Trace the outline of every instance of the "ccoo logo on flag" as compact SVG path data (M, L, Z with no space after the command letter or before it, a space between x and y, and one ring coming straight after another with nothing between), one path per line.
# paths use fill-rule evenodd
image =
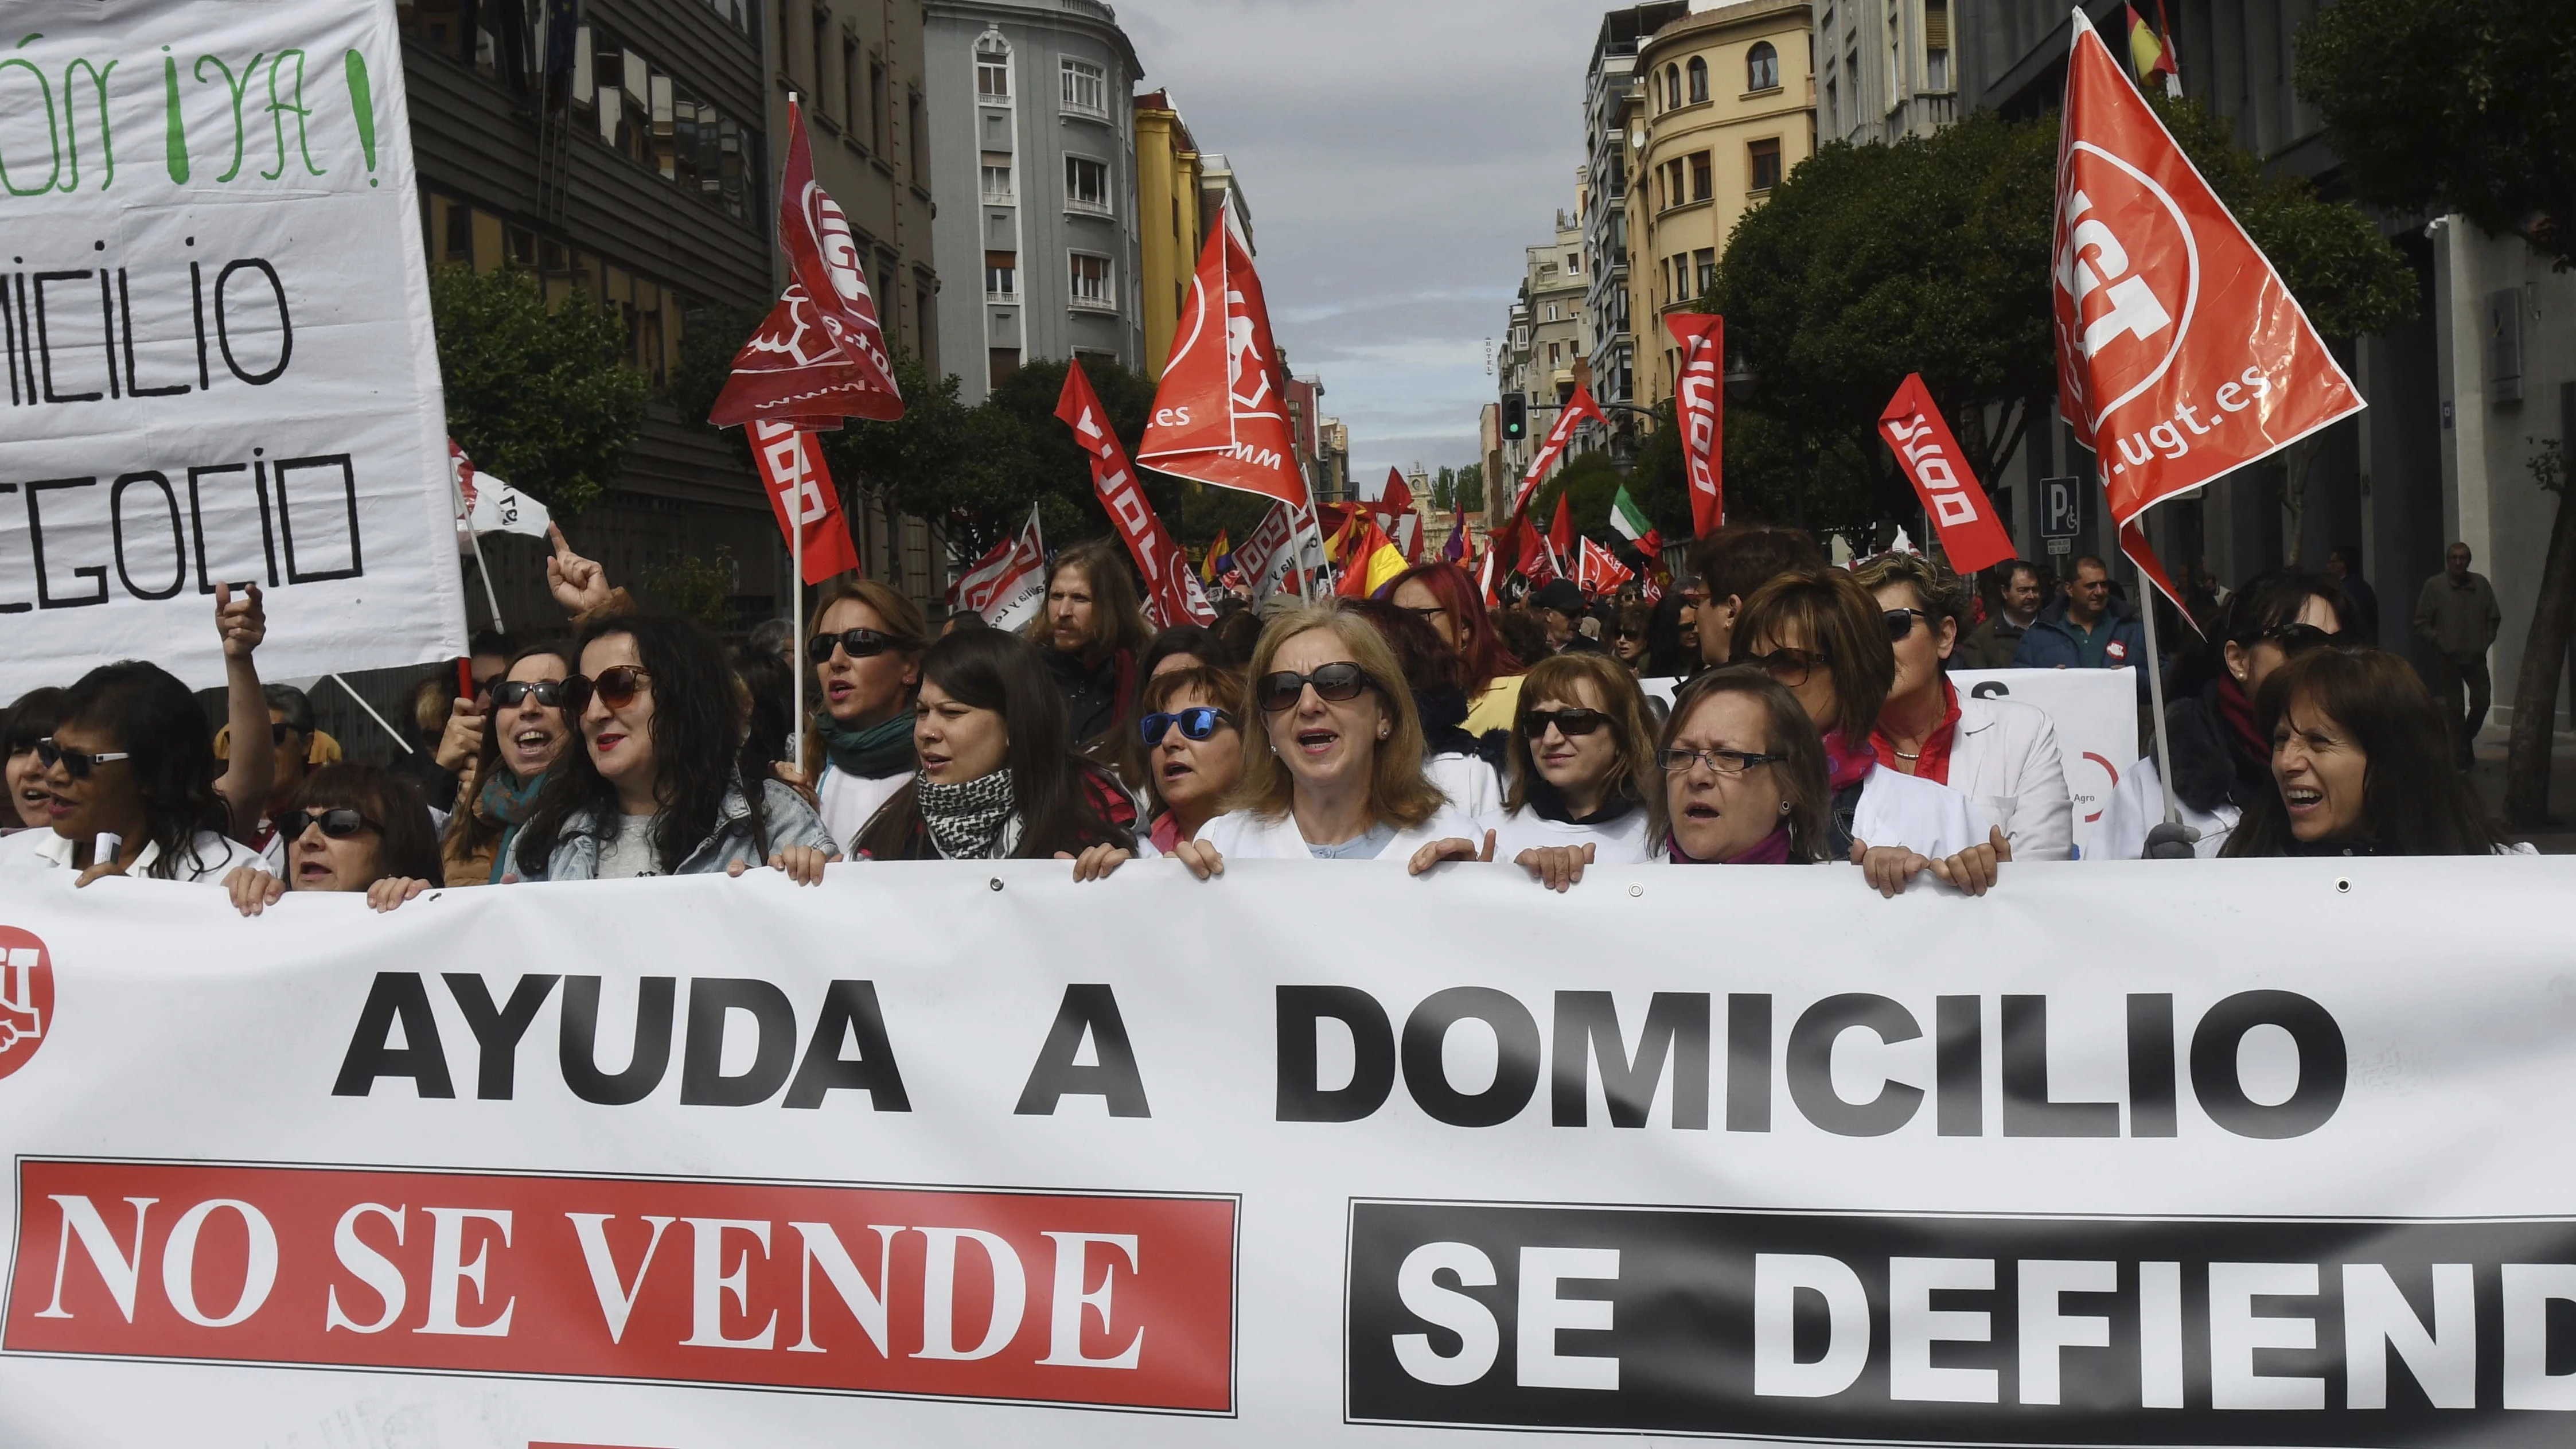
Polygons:
M2091 425L2163 380L2184 348L2200 296L2200 257L2193 229L2175 197L2143 170L2089 140L2070 144L2061 183L2064 220L2055 271L2060 352L2084 357L2091 364L2084 382L2096 393L2082 399Z
M0 924L0 1079L19 1071L34 1056L54 1024L54 986L49 954L41 939L22 929Z

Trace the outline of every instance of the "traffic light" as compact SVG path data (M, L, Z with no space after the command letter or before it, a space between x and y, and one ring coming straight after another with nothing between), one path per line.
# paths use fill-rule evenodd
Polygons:
M1504 396L1501 403L1501 437L1508 441L1519 441L1527 436L1527 416L1526 400L1523 395L1516 393Z

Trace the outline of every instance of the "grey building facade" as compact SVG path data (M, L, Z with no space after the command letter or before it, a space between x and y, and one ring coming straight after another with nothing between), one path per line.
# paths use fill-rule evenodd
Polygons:
M1605 13L1586 72L1584 110L1586 169L1582 190L1582 251L1590 261L1585 280L1583 319L1591 394L1601 404L1634 404L1634 342L1629 307L1627 207L1630 120L1643 103L1643 85L1634 68L1642 40L1692 8L1683 0L1655 0ZM1574 443L1584 451L1603 445L1603 428L1587 424ZM1609 437L1634 437L1633 430L1613 428Z
M1815 0L1814 61L1816 69L1818 138L1859 144L1892 142L1908 136L1925 136L1958 118L1962 80L1956 33L1961 15L1973 16L1987 0Z
M929 174L941 203L932 225L934 268L945 283L936 301L945 368L961 378L960 398L971 405L1028 360L1095 357L1140 370L1145 364L1137 182L1131 99L1143 68L1110 6L1091 0L925 0L924 46Z

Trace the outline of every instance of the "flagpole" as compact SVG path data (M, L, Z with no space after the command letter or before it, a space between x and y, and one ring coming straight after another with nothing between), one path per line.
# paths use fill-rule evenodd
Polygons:
M492 619L492 628L497 633L506 633L506 627L502 620L490 571L479 544L479 537L473 529L470 509L466 505L461 488L451 474L451 497L464 521L464 531L482 583L487 596L487 603Z
M2142 565L2134 558L2128 559L2137 578L2147 657L2141 665L2147 670L2151 703L2153 747L2163 802L2163 822L2169 825L2179 822L2166 719L2166 704L2160 666L2161 654L2154 607L2156 592ZM2104 479L2106 503L2108 484Z
M802 633L802 572L804 523L802 517L803 492L801 487L790 501L789 514L791 525L791 646L797 654L793 671L792 729L790 758L801 777L806 765L804 745L807 725L805 695L807 662L803 657L803 644L796 636ZM804 455L804 435L800 432L797 436L800 470L811 465ZM754 787L755 782L745 781L746 794Z

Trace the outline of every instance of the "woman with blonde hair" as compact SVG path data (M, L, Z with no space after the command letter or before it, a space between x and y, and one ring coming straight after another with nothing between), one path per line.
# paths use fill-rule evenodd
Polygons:
M1226 858L1410 859L1426 845L1480 831L1423 774L1423 733L1400 667L1381 634L1359 615L1337 605L1284 614L1265 628L1250 664L1249 712L1261 723L1245 740L1241 780L1228 803L1233 807L1173 850L1201 878L1220 871ZM1417 872L1431 862L1414 859Z
M859 829L916 773L913 705L930 636L919 609L900 592L880 581L842 579L827 586L811 618L804 663L815 671L817 715L807 737L800 781L813 781L819 813L831 836L846 852Z

